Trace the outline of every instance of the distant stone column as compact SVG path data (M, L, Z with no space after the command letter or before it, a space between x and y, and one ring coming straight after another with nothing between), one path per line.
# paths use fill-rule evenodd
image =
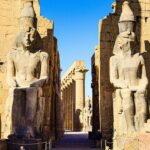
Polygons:
M63 91L64 95L64 99L63 97L64 103L64 127L66 130L66 86Z
M70 88L68 83L67 90L67 128L69 131L69 108L70 94Z
M71 127L70 128L71 125L71 120L70 115L71 107L70 109L71 97L71 84L69 82L68 93L68 128L70 131Z
M75 89L76 93L76 99L75 103L76 101L75 108L76 112L75 113L75 125L76 130L82 130L83 126L83 112L85 101L85 76L86 70L84 69L76 69L75 72L75 77L76 91Z
M67 129L67 88L66 86L65 93L65 129Z
M72 106L71 108L72 104L71 106L72 100L72 83L70 83L70 93L69 106L69 130L72 130L72 116L71 111L72 113Z
M73 83L72 81L71 88L71 105L70 103L71 110L70 114L71 118L71 129L73 132L73 91L74 93L73 88Z
M69 89L67 85L66 96L66 125L67 123L66 128L68 131L68 119L69 121L68 114L68 101L69 97L68 99L69 93Z
M75 82L73 80L72 87L72 92L73 90L72 97L72 129L74 132L75 126L74 124L75 120L74 122L75 114Z

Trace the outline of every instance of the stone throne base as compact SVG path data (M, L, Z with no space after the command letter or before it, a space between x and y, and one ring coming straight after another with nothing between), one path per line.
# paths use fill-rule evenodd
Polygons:
M114 140L113 150L150 150L150 133L140 133L134 137L132 137L120 136L115 139Z
M125 135L119 135L121 136L116 136L113 140L113 150L124 150L124 148L127 142L132 139L132 137L128 137Z
M10 139L12 140L8 140L7 143L7 150L43 150L44 144L43 145L42 140L38 139L23 139L25 140L21 139Z
M133 139L129 140L129 142L125 145L125 149L123 150L150 150L150 133L142 133L138 135Z
M0 140L0 150L7 150L7 141L5 140Z

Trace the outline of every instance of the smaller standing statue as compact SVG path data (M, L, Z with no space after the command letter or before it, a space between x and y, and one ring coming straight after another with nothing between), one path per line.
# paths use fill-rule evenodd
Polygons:
M91 131L92 129L92 98L91 97L87 97L87 99L85 103L84 112L84 130L87 131Z
M110 82L114 85L115 89L114 98L114 139L120 136L122 136L126 135L126 137L130 137L134 135L136 133L142 130L147 119L147 108L146 93L146 89L148 84L148 80L146 74L144 59L143 58L138 52L135 33L134 34L135 19L132 11L131 10L127 1L126 0L123 4L122 13L119 22L119 34L117 37L114 48L113 53L115 55L110 58ZM126 127L126 132L125 129L125 125Z
M47 83L48 78L49 62L49 58L47 53L40 50L37 45L39 42L39 35L36 29L36 18L35 13L33 7L33 1L27 1L24 6L21 13L19 33L17 35L14 49L10 51L8 55L7 66L7 75L8 83L10 90L10 92L8 100L8 104L6 110L7 111L6 116L6 125L7 135L11 134L16 137L28 139L33 138L37 138L35 137L41 138L41 132L44 114L44 109L45 99L43 93L42 87Z

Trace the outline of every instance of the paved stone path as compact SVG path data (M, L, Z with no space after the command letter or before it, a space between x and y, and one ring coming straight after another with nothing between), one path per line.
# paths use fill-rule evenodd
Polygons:
M63 139L56 143L55 149L54 147L53 150L101 150L98 148L91 148L95 145L94 144L91 140L88 139L88 134L83 132L66 132L63 138Z

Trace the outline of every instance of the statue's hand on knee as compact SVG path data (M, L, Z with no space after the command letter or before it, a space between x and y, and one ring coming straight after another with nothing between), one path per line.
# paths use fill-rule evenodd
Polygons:
M130 86L130 88L128 88L132 91L135 91L139 93L145 93L146 89L145 91L145 88L138 86Z
M42 87L47 81L47 79L45 78L41 79L40 79L31 83L30 86L33 87Z
M114 82L113 83L115 87L119 88L124 89L128 88L128 84L126 82L118 80L114 80Z
M9 87L13 88L16 87L17 87L17 83L16 80L12 79L11 80L10 79L8 83Z

